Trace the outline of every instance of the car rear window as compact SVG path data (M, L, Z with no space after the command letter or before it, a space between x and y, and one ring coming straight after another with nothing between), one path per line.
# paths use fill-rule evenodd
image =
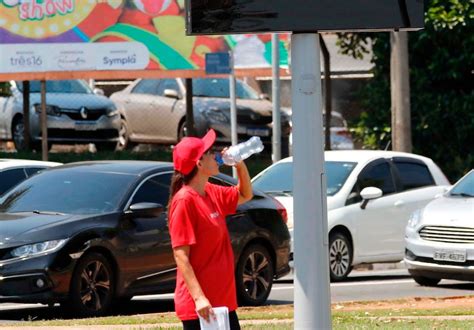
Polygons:
M395 161L394 164L398 171L403 191L428 186L435 185L434 180L427 166L419 163L405 162Z

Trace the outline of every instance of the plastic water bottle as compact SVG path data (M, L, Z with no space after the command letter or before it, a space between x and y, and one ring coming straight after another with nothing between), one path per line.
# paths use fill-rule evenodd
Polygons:
M253 154L261 152L264 148L263 144L260 138L256 136L252 136L248 141L230 147L222 154L216 154L216 160L219 165L220 166L224 164L232 166L249 157Z

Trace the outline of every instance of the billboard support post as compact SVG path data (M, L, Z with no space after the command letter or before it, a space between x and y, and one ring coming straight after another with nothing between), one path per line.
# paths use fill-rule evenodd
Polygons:
M295 329L331 329L331 319L328 261L328 237L326 187L326 180L324 172L324 162L322 117L322 100L319 35L315 33L292 34L291 41L292 67L292 86L293 153L294 211L294 256L295 268L294 283L295 321L294 325Z
M273 110L272 113L273 114L272 145L272 161L275 162L279 161L281 158L281 125L280 102L280 76L279 72L280 66L279 41L278 34L274 33L272 36L272 95Z
M41 121L42 143L42 160L44 161L48 161L48 147L47 126L47 122L46 101L46 82L45 80L41 80Z
M236 81L235 74L234 59L233 52L229 51L230 65L231 72L229 76L229 86L230 104L231 126L231 143L234 147L238 142L237 127L237 118L236 95ZM232 167L233 178L237 178L237 172L235 167Z

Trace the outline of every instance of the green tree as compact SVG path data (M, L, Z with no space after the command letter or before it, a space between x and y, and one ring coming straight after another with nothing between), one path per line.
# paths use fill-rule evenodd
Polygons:
M421 31L409 33L409 55L413 146L414 152L431 158L440 165L452 182L456 180L474 166L474 31L473 27L474 7L472 0L425 0L425 28ZM351 123L352 129L357 139L361 140L367 149L383 149L389 144L391 137L390 127L391 123L390 76L390 46L389 33L360 34L346 33L339 36L340 51L358 58L367 52L368 46L372 42L374 70L374 78L359 91L360 103L366 110L359 119Z

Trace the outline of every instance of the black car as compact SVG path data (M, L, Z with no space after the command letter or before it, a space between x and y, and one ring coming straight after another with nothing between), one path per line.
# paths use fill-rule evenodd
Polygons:
M170 163L123 161L86 162L67 165L48 170L21 183L0 199L0 302L15 302L51 304L58 302L82 316L95 316L104 314L115 301L127 300L136 295L173 292L175 285L176 266L173 257L167 223L167 213L165 207L168 203L169 187L173 169ZM289 272L290 235L284 221L287 212L275 199L255 190L253 199L239 207L237 213L227 218L235 256L237 292L240 304L258 305L265 302L270 292L274 278L279 278ZM224 175L211 178L213 183L224 185L234 185L236 180Z

